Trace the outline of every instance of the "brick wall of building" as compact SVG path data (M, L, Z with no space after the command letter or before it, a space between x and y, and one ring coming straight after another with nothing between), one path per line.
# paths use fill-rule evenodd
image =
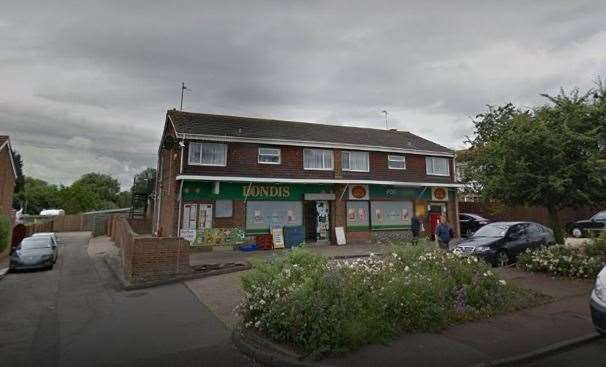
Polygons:
M10 216L12 209L13 197L15 185L15 178L13 168L12 168L8 146L5 146L0 153L0 214L7 216Z
M171 149L162 149L159 156L160 164L158 178L155 191L156 195L160 195L158 200L161 205L154 205L153 228L154 232L159 236L170 237L177 235L176 230L178 218L178 196L180 185L176 178L180 171L181 157L180 149L175 148ZM169 129L166 133L169 136L174 135Z
M370 172L355 172L341 171L341 150L334 150L334 171L303 170L303 147L289 146L281 146L281 165L258 164L258 152L259 144L245 143L228 143L227 158L227 166L223 167L192 165L188 165L188 141L184 151L184 166L183 170L184 174L204 175L263 177L298 178L333 179L343 178L417 182L425 182L448 183L453 181L452 159L450 160L451 168L451 176L447 177L439 176L430 176L426 174L425 156L410 154L406 154L406 170L394 170L388 168L387 157L389 153L383 152L369 152Z

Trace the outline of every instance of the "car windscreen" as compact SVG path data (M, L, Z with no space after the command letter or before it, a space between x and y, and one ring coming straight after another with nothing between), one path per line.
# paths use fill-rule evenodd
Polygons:
M37 240L24 240L21 244L21 249L35 249L48 248L52 247L51 244L50 240L49 240L45 238L41 238L40 240L36 239Z
M489 224L480 228L474 233L473 237L504 237L506 233L510 226L511 225L495 223L493 224Z

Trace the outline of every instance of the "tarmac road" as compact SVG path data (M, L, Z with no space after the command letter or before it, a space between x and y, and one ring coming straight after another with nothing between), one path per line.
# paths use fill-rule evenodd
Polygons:
M59 259L52 270L9 273L0 283L0 366L249 366L254 364L237 351L230 341L230 332L182 283L129 292L121 291L116 281L100 258L91 259L87 253L89 235L85 233L67 233L58 236L62 242Z
M555 354L522 366L526 367L566 367L570 366L581 367L602 367L606 365L606 337L603 337L597 340L560 353Z

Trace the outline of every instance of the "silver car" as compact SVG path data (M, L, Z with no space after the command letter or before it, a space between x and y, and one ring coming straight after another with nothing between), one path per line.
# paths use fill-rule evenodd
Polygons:
M13 270L44 268L52 268L58 257L58 251L57 246L51 237L39 236L37 237L29 237L22 240L22 241L10 258L10 269Z

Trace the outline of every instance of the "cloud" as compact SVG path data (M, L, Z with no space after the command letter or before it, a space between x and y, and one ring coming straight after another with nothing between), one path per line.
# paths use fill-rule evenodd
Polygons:
M557 93L560 87L591 88L593 79L606 71L606 33L603 27L606 5L603 1L502 2L481 0L458 2L432 1L399 1L357 2L346 1L260 2L229 1L215 2L183 1L176 3L140 1L78 1L46 2L25 0L4 5L0 20L0 128L12 136L15 147L22 152L27 174L67 185L85 171L99 170L116 175L127 188L135 171L154 163L166 109L178 106L182 80L193 90L185 95L184 108L193 111L266 117L384 128L383 109L390 111L390 127L407 130L450 147L462 147L465 136L473 132L470 118L483 110L485 105L512 102L523 106L544 102L539 93Z

